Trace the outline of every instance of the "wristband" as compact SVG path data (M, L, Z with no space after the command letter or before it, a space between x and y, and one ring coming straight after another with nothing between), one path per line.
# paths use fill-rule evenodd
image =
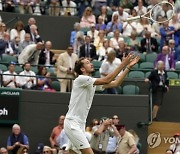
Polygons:
M130 71L132 70L128 67L125 67Z

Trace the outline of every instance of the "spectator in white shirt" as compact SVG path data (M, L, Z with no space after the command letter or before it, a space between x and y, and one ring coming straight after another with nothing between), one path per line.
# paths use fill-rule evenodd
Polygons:
M120 38L120 34L119 30L115 30L114 33L114 38L113 36L110 40L110 42L109 46L114 49L117 50L119 49L119 42L124 40L121 36Z
M21 64L26 64L24 63L29 62L34 65L38 65L39 58L39 54L40 54L42 47L43 49L43 43L41 42L36 43L38 44L31 44L27 46L26 47L21 53L18 58L18 63Z
M134 31L136 31L136 27L137 23L133 21L127 21L129 22L124 22L123 25L123 31L122 35L125 37L130 37L131 36L131 32Z
M11 62L8 67L8 71L5 71L3 74L3 86L5 87L14 88L18 87L18 84L16 80L18 78L16 77L17 73L15 71L15 63L13 62Z
M80 48L84 43L84 34L80 31L79 30L76 34L75 40L73 44L73 52L78 55L79 58L80 52Z
M61 15L69 16L73 16L77 14L76 5L76 3L70 0L63 0L62 3L62 7L63 7L61 11Z
M150 31L152 34L154 31L150 23L149 24L149 20L145 18L141 18L140 21L141 22L138 22L136 26L136 30L138 34L138 35L143 36L145 33L145 31Z
M137 11L138 16L139 15L142 15L146 13L147 12L147 8L144 6L143 5L143 1L142 0L138 0L138 5L133 8Z
M18 36L20 37L20 41L23 41L25 36L25 34L24 25L22 21L18 21L15 25L15 28L10 31L10 39L11 41L14 40L15 37Z
M123 22L121 23L125 22L129 15L127 12L125 12L122 6L119 6L118 9L118 11L115 11L112 16L114 16L114 14L118 14L118 16L119 22Z
M63 153L67 151L65 151L68 144L68 138L64 130L65 129L63 129L57 138L57 142L58 144L60 149L59 154L65 154Z
M98 32L99 34L98 30L95 29L95 24L91 24L90 29L91 30L87 32L87 37L88 35L91 39L91 42L94 42L94 39L98 37Z
M36 74L32 71L31 70L31 64L28 62L27 61L24 65L24 71L23 71L19 74L20 76L18 78L18 82L19 86L25 89L33 89L36 85L37 81L36 78Z
M112 49L107 55L107 59L105 59L102 63L101 68L100 66L100 71L101 77L105 77L106 76L112 72L120 65L121 61L119 58L116 58L116 52ZM107 89L103 92L110 94L115 94L117 93L115 88L110 88L108 89Z
M102 61L107 58L107 55L110 51L111 50L114 48L109 47L109 40L105 39L103 43L103 46L98 49L100 50L97 50L98 60L98 61Z
M162 17L160 14L158 17L157 15L157 20L159 22L154 22L152 25L152 28L154 32L150 35L153 37L155 37L160 39L161 37L160 33L160 29L162 26L162 24L161 23L157 23L162 21Z

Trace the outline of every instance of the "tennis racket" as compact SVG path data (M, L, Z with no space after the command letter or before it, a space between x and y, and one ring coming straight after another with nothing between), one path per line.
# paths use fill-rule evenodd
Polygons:
M173 5L174 4L172 4L167 1L163 1L159 3L158 3L151 8L148 12L140 16L131 17L127 18L126 22L127 21L128 22L129 21L136 20L142 18L146 18L152 21L153 22L163 23L170 20L174 15L175 9ZM158 21L157 18L160 14L163 18L162 17L161 21Z

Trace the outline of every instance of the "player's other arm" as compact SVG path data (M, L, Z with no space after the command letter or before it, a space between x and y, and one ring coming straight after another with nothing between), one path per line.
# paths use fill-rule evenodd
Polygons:
M121 64L117 67L114 71L103 78L97 78L95 82L94 81L94 85L103 85L108 84L113 81L118 74L131 62L134 56L132 53L129 53L127 57L125 57Z
M121 85L121 84L128 73L133 66L139 61L140 57L138 56L134 58L129 64L130 65L127 65L126 69L120 74L121 75L117 77L116 80L113 81L108 84L103 85L103 88L111 88L116 87L120 85Z

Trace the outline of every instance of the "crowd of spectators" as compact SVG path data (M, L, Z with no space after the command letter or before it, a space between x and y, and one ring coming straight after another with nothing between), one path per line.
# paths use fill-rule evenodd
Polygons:
M54 91L55 90L51 87L50 72L56 74L59 79L60 87L60 91L63 92L71 91L72 85L71 81L75 76L74 70L75 61L81 57L86 57L92 60L100 61L103 64L99 70L101 76L105 76L116 68L117 64L121 63L123 56L128 54L129 52L140 53L145 55L151 53L157 53L157 57L154 62L154 69L158 61L163 61L165 65L165 70L169 70L174 71L176 65L180 60L180 49L179 45L180 41L180 15L178 5L176 5L175 13L172 19L162 24L158 23L154 23L150 20L143 18L132 21L127 21L126 19L132 16L141 15L158 3L158 0L145 1L141 0L135 1L131 0L133 5L129 6L125 5L124 2L118 3L114 0L101 1L95 0L90 3L80 2L76 2L67 1L68 4L72 4L76 3L77 6L83 5L84 7L83 12L80 8L77 12L82 11L79 22L74 24L74 29L71 33L69 44L65 53L61 54L57 57L52 51L53 43L49 40L44 42L39 31L36 21L33 17L29 19L25 26L22 21L17 21L13 28L9 29L2 21L0 24L0 58L4 54L10 55L17 58L17 64L10 63L7 71L3 72L3 79L2 85L5 87L16 87L32 89L36 88L40 90ZM30 7L37 4L45 3L43 1L31 1L27 4L23 1L12 1L16 4L21 4L18 5L20 13L23 13L23 9L27 9L31 14L35 8ZM62 10L58 10L66 1L58 1L48 1L50 14L53 15L59 14ZM166 18L166 12L171 11L168 7L164 7L157 12L155 11L156 18L160 21ZM25 70L20 72L16 72L16 65L19 65ZM37 68L40 70L34 71L31 67L39 65L43 66ZM174 5L179 2L177 2L170 0L168 1ZM74 7L69 9L70 15L74 14L71 11ZM28 69L25 71L26 65L30 65ZM4 9L8 6L3 5L2 9ZM18 74L22 76L19 77L15 76ZM67 10L63 10L66 15ZM25 76L29 74L29 78ZM69 80L64 79L69 77Z
M131 130L127 131L125 125L120 123L120 118L116 114L111 117L103 117L100 119L93 119L89 126L86 127L85 132L87 138L95 154L101 153L102 154L116 154L114 153L121 154L138 154L141 149L141 145L140 140L138 136L135 131L131 129ZM36 151L33 151L37 154L46 154L44 153L53 154L69 154L68 150L69 146L68 142L68 138L64 131L64 123L65 115L59 116L58 125L53 128L49 138L49 144L44 144L42 140L38 145ZM8 153L17 154L27 154L32 151L29 140L28 134L21 129L20 125L14 124L12 127L12 131L7 138L7 144L0 148L0 154Z
M19 13L22 14L45 15L56 16L82 16L84 15L84 11L86 12L85 14L87 15L86 8L93 8L93 12L97 15L100 14L100 8L104 6L107 6L108 10L107 9L104 13L106 12L111 13L117 11L117 6L121 6L125 8L131 9L132 14L133 16L140 15L144 14L145 13L154 6L157 2L157 0L149 0L151 1L146 0L142 0L138 2L137 0L119 0L121 1L115 0L92 0L94 1L87 0L83 1L79 0L28 0L30 1L22 0L8 0L4 1L1 1L0 6L0 11L13 12ZM164 16L169 16L170 14L170 10L168 13L168 9L165 5L164 10L166 10L167 11L160 13ZM128 15L127 13L124 13L122 17L122 14L120 19L125 21L125 18L129 16ZM179 3L177 0L176 5L178 11L179 9ZM174 0L168 0L169 2L174 4ZM107 16L103 16L103 18L105 17ZM120 10L123 11L123 9Z

